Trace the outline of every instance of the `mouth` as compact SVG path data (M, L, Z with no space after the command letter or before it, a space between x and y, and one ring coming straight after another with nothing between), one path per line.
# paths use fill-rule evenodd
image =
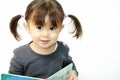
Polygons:
M48 44L50 40L42 40L40 41L44 44Z

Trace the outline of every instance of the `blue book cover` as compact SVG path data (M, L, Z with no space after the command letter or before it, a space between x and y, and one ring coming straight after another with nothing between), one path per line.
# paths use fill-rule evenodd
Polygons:
M57 72L51 76L46 79L37 78L33 77L24 76L12 74L6 73L1 74L1 80L67 80L67 79L69 76L69 74L72 69L73 64L72 63L70 64Z

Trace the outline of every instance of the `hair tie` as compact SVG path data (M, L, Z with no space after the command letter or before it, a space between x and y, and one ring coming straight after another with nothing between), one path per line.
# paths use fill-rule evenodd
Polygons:
M20 20L18 21L19 27L23 26L23 24L25 21L25 16L24 15L20 15Z
M25 15L21 15L21 19L25 20Z
M21 15L21 18L25 16L23 15Z
M71 22L71 18L69 18L69 15L64 15L63 23L61 24L67 25Z
M69 15L64 15L64 18L67 18L68 16Z

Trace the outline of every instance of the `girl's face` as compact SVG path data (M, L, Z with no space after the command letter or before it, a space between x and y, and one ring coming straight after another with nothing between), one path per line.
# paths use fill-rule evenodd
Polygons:
M58 38L58 36L63 26L61 25L62 26L58 26L58 28L54 28L49 20L49 16L46 16L45 19L45 25L43 26L38 25L38 26L35 25L31 22L33 21L29 21L27 24L27 26L25 26L27 30L30 34L33 41L34 47L38 49L49 49L53 48L54 49L56 42Z

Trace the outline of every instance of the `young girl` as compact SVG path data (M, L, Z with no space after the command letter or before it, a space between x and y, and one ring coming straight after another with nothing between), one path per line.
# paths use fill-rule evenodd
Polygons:
M55 0L33 0L28 6L24 17L26 22L23 24L28 33L31 35L32 41L24 45L19 47L14 50L14 55L10 63L9 73L20 75L35 77L43 78L47 78L59 70L71 63L73 63L74 64L73 67L72 71L70 73L69 80L77 80L78 73L76 68L75 65L68 53L69 53L69 47L64 43L60 41L57 41L59 34L63 28L65 26L61 23L63 23L64 18L69 17L74 21L75 27L74 33L76 38L79 38L82 33L82 31L81 26L79 21L75 16L71 15L66 16L60 4ZM18 15L11 19L10 25L10 29L16 40L20 40L21 39L17 31L17 26L19 19L23 17L24 16Z

